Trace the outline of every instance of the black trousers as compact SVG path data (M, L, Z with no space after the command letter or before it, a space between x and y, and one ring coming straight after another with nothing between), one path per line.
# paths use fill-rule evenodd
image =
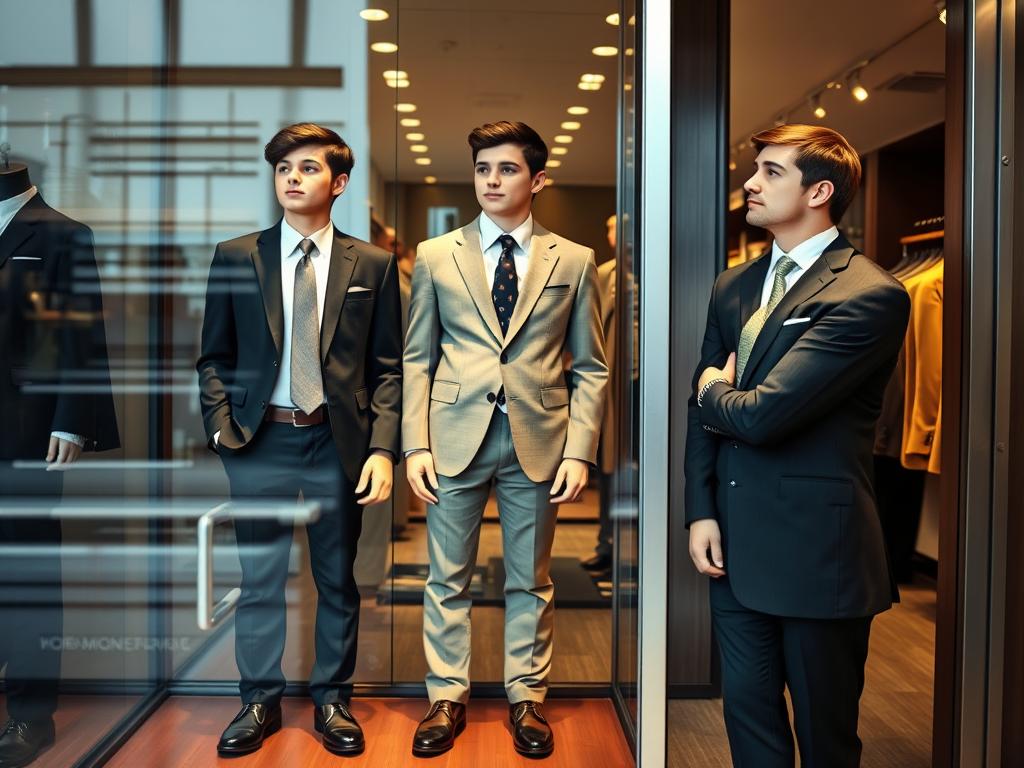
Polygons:
M860 763L862 745L857 733L859 700L863 690L871 617L827 620L778 617L747 609L736 600L726 577L711 580L710 591L712 617L721 655L724 714L734 768L793 768L795 760L793 737L783 691L789 689L802 768L856 768Z
M60 549L62 537L61 521L46 514L45 505L61 503L62 473L39 470L15 469L9 459L0 461L0 544L6 551L0 554L0 666L5 668L4 679L9 717L21 721L48 720L56 712L61 660L60 648L63 629L62 580ZM25 517L14 513L25 506L16 503L15 499L28 499L32 505L42 504L44 509L39 516Z
M301 491L304 500L321 502L321 517L307 527L312 572L318 593L315 633L315 663L310 675L310 690L316 705L349 701L355 667L360 603L353 570L363 511L355 501L354 486L343 472L329 425L302 427L268 422L263 424L248 446L238 451L222 450L221 454L230 483L232 500L242 510L246 500L294 502ZM241 519L234 522L242 570L241 596L235 613L236 659L240 673L240 692L243 703L277 703L283 693L286 681L281 667L286 635L285 587L294 526L275 519Z
M595 554L603 556L611 557L613 550L613 528L611 514L613 481L613 474L609 473L599 472L599 527Z

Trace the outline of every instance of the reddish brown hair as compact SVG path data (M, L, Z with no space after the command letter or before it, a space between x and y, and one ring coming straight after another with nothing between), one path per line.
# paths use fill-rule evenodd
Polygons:
M299 123L282 128L265 146L264 157L271 166L276 167L277 163L295 149L308 145L324 147L326 161L331 170L333 179L342 174L350 174L354 164L354 156L351 149L335 131L314 123Z
M795 163L802 175L802 183L805 188L822 181L830 181L835 190L830 201L829 213L833 223L838 224L852 201L860 185L862 170L859 155L841 134L827 127L796 124L787 124L760 132L751 137L751 142L758 153L767 145L796 147L797 151Z

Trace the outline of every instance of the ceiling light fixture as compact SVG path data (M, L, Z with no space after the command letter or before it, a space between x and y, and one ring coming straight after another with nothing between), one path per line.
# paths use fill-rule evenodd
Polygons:
M398 51L398 45L392 42L376 42L371 44L370 49L377 53L390 54Z
M413 161L418 165L427 166L431 165L431 159L427 157L418 157Z
M418 127L421 125L421 121L416 118L402 118L400 121L400 125L403 127Z
M827 112L821 103L821 94L819 93L811 97L810 104L811 109L815 117L819 119L823 119L827 116Z
M374 22L383 21L389 18L389 14L386 10L373 8L368 8L359 12L359 16L366 21Z
M556 159L547 160L546 167L551 168L557 168L561 166L561 161Z
M554 181L552 178L548 177L545 181L544 187L549 187L554 185Z
M861 82L860 77L860 70L856 70L850 77L848 81L848 85L851 95L859 102L865 102L869 97L869 92Z
M382 73L382 75L385 80L403 80L408 79L408 72L401 70L387 70Z
M561 128L565 130L569 130L573 131L581 129L581 123L577 121L565 121L561 123Z
M618 47L606 45L604 46L597 46L592 49L593 54L600 57L612 57L618 55Z
M613 13L606 16L605 20L609 25L616 26L620 24L620 13Z
M601 87L600 83L585 82L581 82L577 85L579 89L585 91L598 91Z
M568 144L573 142L574 137L570 135L566 135L557 135L553 138L555 142L561 144Z
M429 185L436 184L438 179L434 176L429 175L424 177L424 182Z
M560 146L552 147L550 151L552 155L567 155L569 150L568 147Z
M407 79L396 80L390 79L385 82L389 88L401 89L410 87L411 82Z
M939 0L935 4L936 8L938 12L938 17L941 23L946 24L947 22L947 15L946 2L943 0Z
M418 153L423 153L428 151L429 147L424 144L414 144L409 147L411 152Z
M600 84L605 81L605 77L603 74L585 73L580 76L580 82L587 83L595 83Z
M409 103L396 103L395 106L395 110L401 113L410 113L415 112L417 108L415 104Z
M411 132L406 134L405 138L410 141L423 141L425 138L425 134L418 132Z
M567 110L568 114L576 116L580 116L585 115L589 113L589 108L584 106L570 106Z

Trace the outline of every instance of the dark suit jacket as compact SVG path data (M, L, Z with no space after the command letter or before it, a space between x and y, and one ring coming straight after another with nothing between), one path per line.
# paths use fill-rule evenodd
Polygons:
M399 457L402 340L397 268L392 255L370 244L344 234L335 228L320 341L323 380L334 441L347 476L356 483L368 453L379 448ZM214 434L220 430L219 445L232 451L245 447L262 424L280 365L283 335L280 240L280 223L269 229L219 244L211 265L201 343L201 354L197 362L204 424L212 448ZM348 293L353 286L370 290Z
M701 408L690 398L685 464L687 525L699 519L716 518L722 530L726 571L735 597L749 609L786 617L843 618L871 615L887 609L898 596L890 572L873 490L872 447L882 396L904 337L910 309L909 297L901 284L839 237L785 295L760 332L739 385L715 384L704 397ZM697 378L707 366L721 367L737 346L743 325L759 305L771 253L720 274L714 286ZM783 326L790 318L809 318L808 322Z
M85 450L104 450L118 447L119 441L110 383L101 296L91 229L48 206L38 192L17 214L0 237L0 424L4 424L4 436L0 443L0 458L42 460L47 453L51 430L76 434L86 439Z

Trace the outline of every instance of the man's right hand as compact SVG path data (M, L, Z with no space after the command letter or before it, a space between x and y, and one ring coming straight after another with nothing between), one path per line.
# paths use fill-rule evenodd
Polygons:
M438 484L431 452L427 450L419 450L408 455L405 460L408 481L415 495L422 500L429 503L437 504L438 500L433 491L437 490Z
M690 526L689 546L690 554L698 572L717 578L725 575L720 529L716 519L703 519L693 522ZM708 557L709 549L711 558Z

